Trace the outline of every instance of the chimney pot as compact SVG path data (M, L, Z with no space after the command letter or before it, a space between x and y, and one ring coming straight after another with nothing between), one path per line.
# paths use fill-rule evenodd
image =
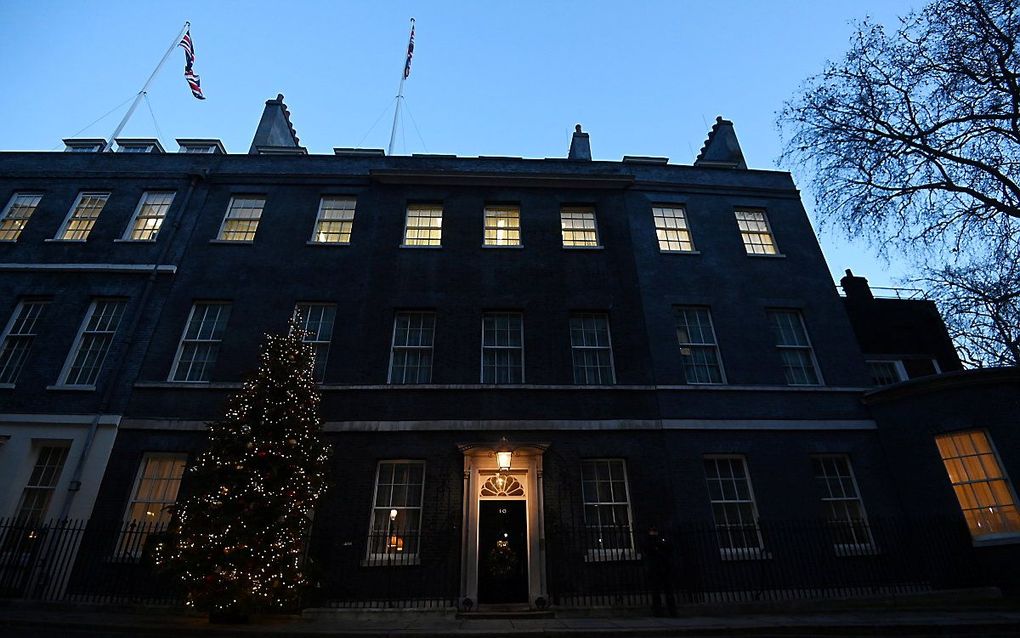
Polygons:
M855 301L869 301L875 299L866 278L854 275L850 269L846 269L846 276L840 279L840 284L848 300Z

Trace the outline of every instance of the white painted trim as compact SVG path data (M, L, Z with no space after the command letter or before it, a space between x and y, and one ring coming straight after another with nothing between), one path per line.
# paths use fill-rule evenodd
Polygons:
M83 414L38 414L0 413L0 423L37 424L80 425L90 425L95 419L95 415ZM105 414L99 418L98 425L103 426L119 426L123 415Z
M146 273L153 272L174 274L177 270L177 265L161 264L125 264L103 263L52 263L48 264L28 263L5 263L0 265L0 271L46 271L69 272L107 272Z

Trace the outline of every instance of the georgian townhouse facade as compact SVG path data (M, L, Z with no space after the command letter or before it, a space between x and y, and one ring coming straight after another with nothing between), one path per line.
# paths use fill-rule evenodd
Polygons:
M983 539L1010 542L1020 531L1010 473L1020 454L1004 405L991 425L961 418L939 430L898 425L886 436L881 418L911 419L886 407L911 383L919 389L949 374L978 386L991 382L961 370L954 353L917 347L905 358L938 359L938 377L889 381L863 352L861 314L849 311L857 278L844 279L847 299L838 295L790 174L746 168L731 122L718 119L693 166L650 157L592 161L588 135L577 128L567 158L540 159L422 155L389 158L380 151L338 148L332 156L310 155L300 146L281 96L267 103L249 154L227 154L216 140L181 140L181 153L163 153L157 141L122 141L145 152L0 153L0 313L7 317L0 365L1 517L39 522L55 518L89 519L91 528L170 523L176 496L188 487L184 469L205 446L205 423L221 418L226 400L257 364L258 344L299 310L315 348L325 435L333 445L332 486L316 513L310 551L320 575L320 604L410 606L515 603L536 607L627 603L618 591L646 590L649 559L667 546L669 589L709 592L767 565L776 572L774 588L796 589L805 578L824 588L823 564L857 583L901 542L879 522L906 516L948 517L965 531L968 549ZM965 456L988 462L965 482L976 490L963 495L956 462ZM911 507L913 482L938 495L929 509ZM777 522L817 521L809 541L802 538ZM1006 370L993 383L1016 390L1016 375ZM937 437L963 432L967 449ZM956 408L974 417L978 407L966 397ZM918 328L945 336L940 321ZM809 566L801 555L809 545L818 558ZM936 582L907 571L900 580ZM897 330L914 330L909 311ZM995 560L1016 561L1008 546Z

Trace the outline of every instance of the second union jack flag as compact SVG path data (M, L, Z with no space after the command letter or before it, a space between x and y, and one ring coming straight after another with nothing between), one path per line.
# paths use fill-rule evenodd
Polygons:
M190 29L188 29L179 44L184 49L186 62L184 71L184 75L188 83L194 97L201 100L205 100L200 84L200 77L194 73L193 67L195 56L194 46L190 34Z
M405 79L409 77L411 70L411 66L414 50L414 22L412 18L412 25L404 70L404 77Z

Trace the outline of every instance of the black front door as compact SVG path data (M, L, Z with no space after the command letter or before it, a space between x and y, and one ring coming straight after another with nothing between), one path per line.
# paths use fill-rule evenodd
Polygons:
M528 579L528 564L526 522L526 501L518 500L493 501L479 502L479 547L478 594L480 603L510 603L529 602Z

